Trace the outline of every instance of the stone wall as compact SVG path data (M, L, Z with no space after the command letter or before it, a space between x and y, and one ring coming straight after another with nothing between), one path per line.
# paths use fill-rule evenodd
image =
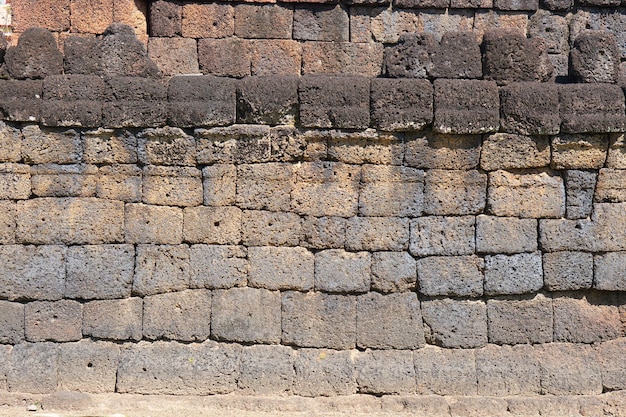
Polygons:
M100 36L68 36L59 51L55 35L46 29L26 29L2 57L0 91L0 389L41 394L61 390L157 394L278 394L308 396L415 394L507 396L524 395L592 395L626 388L624 325L626 321L626 121L624 93L620 85L620 33L584 31L558 53L570 59L565 75L560 75L548 42L515 30L477 26L477 15L513 16L529 14L505 9L537 9L530 3L469 4L480 35L424 24L426 14L457 16L458 12L406 11L400 3L368 17L372 29L383 12L393 16L381 26L400 33L399 17L412 12L424 26L408 27L406 35L355 42L353 9L379 10L371 5L180 4L152 2L148 51L130 26L112 24ZM190 56L174 42L198 46L191 70L176 63L177 52ZM215 41L243 45L236 54L220 44L221 58L210 59L206 47ZM545 4L545 10L568 8L579 14L585 5ZM204 31L220 30L232 20L234 27L211 38ZM246 26L245 12L262 20ZM167 53L154 54L159 41ZM565 13L544 11L555 19Z

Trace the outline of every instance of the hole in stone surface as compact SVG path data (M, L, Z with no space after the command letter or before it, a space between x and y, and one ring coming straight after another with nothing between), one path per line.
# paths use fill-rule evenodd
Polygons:
M220 222L219 221L215 221L214 224L215 227L219 227L220 226Z
M92 368L93 367L93 363L89 362L87 365L88 368Z

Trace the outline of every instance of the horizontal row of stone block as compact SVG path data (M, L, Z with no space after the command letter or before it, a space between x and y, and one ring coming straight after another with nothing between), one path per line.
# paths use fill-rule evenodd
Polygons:
M626 129L624 95L620 87L610 84L582 84L516 83L499 88L494 81L476 80L435 80L433 85L428 80L367 78L356 76L252 77L240 81L210 76L173 76L167 85L151 78L116 77L105 80L96 76L80 75L48 76L45 80L0 80L0 92L4 98L1 105L3 117L10 121L39 122L48 126L109 127L116 128L164 126L193 127L226 126L238 122L274 125L295 122L303 127L325 128L366 129L371 126L384 131L421 130L431 125L435 132L458 134L479 134L498 131L531 135L552 135L560 133L620 132Z
M68 343L23 343L13 347L5 346L1 348L3 385L10 391L48 393L60 390L154 394L201 395L233 393L259 395L291 394L309 397L347 395L358 393L381 395L390 394L511 396L509 408L523 412L531 410L533 401L518 396L531 394L540 403L544 398L537 395L596 395L603 392L624 389L623 338L593 346L559 343L536 346L527 345L512 347L491 345L480 349L463 350L428 347L419 350L367 351L340 351L321 349L294 349L284 346L241 345L211 342L184 344L173 342L144 342L124 347L108 342L83 341ZM444 397L429 398L429 408L447 412L448 406ZM506 412L507 400L494 398L488 401L490 407L496 405ZM577 415L578 409L563 405L559 411L572 411L567 415ZM578 398L568 398L569 404L579 408Z

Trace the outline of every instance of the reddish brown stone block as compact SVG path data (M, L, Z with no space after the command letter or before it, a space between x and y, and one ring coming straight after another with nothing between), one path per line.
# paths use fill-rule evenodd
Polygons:
M70 10L71 30L72 32L101 34L113 21L113 0L72 0L70 4Z
M70 29L70 0L20 0L11 3L12 17L12 22L15 32L20 33L31 27L37 27L46 28L53 31L65 31Z
M232 36L234 32L234 7L227 4L209 3L211 4L200 4L190 3L183 6L182 25L182 33L183 37L199 38L222 38Z

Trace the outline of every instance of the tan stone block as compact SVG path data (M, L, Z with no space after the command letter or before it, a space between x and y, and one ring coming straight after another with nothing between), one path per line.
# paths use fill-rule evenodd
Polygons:
M27 165L11 163L0 164L0 200L3 199L24 200L29 198L31 193L31 167Z
M420 132L413 135L408 135L405 152L405 164L416 168L435 169L473 169L477 167L481 151L481 145L482 137L479 135L452 135L438 134L430 132Z
M359 211L362 216L383 216L416 217L422 214L423 196L423 183L424 175L423 171L405 167L368 165L363 165L362 170L361 186L359 197Z
M85 336L90 336L99 339L128 340L140 340L142 337L142 315L143 303L142 299L137 297L118 300L106 300L89 302L84 305L83 314L83 326L82 331Z
M537 220L533 219L523 219L480 215L476 217L476 248L477 252L486 253L495 253L499 254L506 253L532 252L537 250Z
M96 193L96 183L98 171L97 166L80 164L76 165L67 165L45 164L34 166L31 170L32 191L35 196L42 197L93 197Z
M365 163L391 165L402 165L404 154L404 146L400 137L390 134L380 133L372 129L368 129L360 132L349 132L332 130L316 132L318 138L322 138L328 140L328 155L330 159L352 164L361 164ZM315 133L311 132L311 136Z
M222 206L233 205L235 202L237 183L237 167L232 164L217 164L205 167L202 171L203 177L204 199L204 205L213 206Z
M190 38L222 38L234 35L234 7L228 4L213 3L209 4L191 3L183 4L182 31L183 37Z
M302 231L303 237L302 246L317 249L342 248L344 247L346 236L346 219L339 217L311 217L309 216L304 218L302 225Z
M504 28L516 30L526 36L529 20L528 14L516 12L498 11L491 10L489 11L477 11L474 16L473 31L475 32L478 42L481 43L484 32L489 29L496 28Z
M82 304L76 301L68 300L62 300L58 301L41 301L28 303L25 307L25 330L26 340L31 342L54 341L63 342L80 340L82 337Z
M239 207L250 209L278 211L288 211L290 202L290 195L293 185L293 172L291 164L281 163L268 163L266 164L246 164L237 166L237 189L236 202Z
M11 201L0 201L0 245L13 244L15 243L16 224L16 203Z
M419 14L412 10L385 8L373 8L370 12L370 28L371 36L376 42L385 43L397 43L401 34L408 33L422 32L424 28L423 22L420 19Z
M552 167L555 169L597 169L603 167L606 159L609 142L608 136L604 134L576 135L569 135L563 134L552 138Z
M17 241L21 243L44 244L88 244L117 243L123 241L124 219L122 202L93 198L39 198L30 200L18 202L17 229Z
M190 259L191 270L190 283L190 288L228 289L228 288L244 286L247 284L247 280L249 265L247 258L247 249L242 246L214 245L206 245L200 244L191 246Z
M536 395L541 393L541 371L539 354L531 345L513 346L498 346L490 345L484 348L476 350L476 366L478 386L478 395L485 395L502 396L509 395Z
M89 398L84 392L95 393L106 393L115 391L117 371L119 360L120 346L112 342L94 341L88 339L77 342L64 344L59 347L58 365L59 369L58 382L58 390L73 391L73 394L59 394L48 400L46 408L56 408L56 404L82 404L82 397ZM75 397L77 401L73 402Z
M551 343L537 346L541 367L541 384L542 390L545 394L558 396L573 395L599 395L602 391L601 367L593 347L579 343ZM579 327L580 323L574 326Z
M302 70L303 74L316 74L323 73L360 75L374 77L381 74L383 59L383 45L379 43L322 42L311 41L303 43L302 56Z
M480 159L481 168L487 171L491 171L501 169L537 168L546 167L550 164L550 158L551 154L548 138L543 136L532 137L505 133L498 133L487 136L483 143Z
M238 124L230 126L205 129L196 129L193 134L197 139L197 164L210 165L216 163L233 163L244 164L266 162L270 160L271 145L269 136L270 128L265 125L251 125Z
M624 335L618 307L615 302L614 294L603 295L599 293L590 293L587 295L571 294L571 298L566 296L558 297L553 299L554 317L554 340L558 342L583 343L595 343L615 339Z
M245 246L296 246L299 244L301 235L301 220L300 216L294 213L275 212L256 210L245 210L243 213L242 226L242 241Z
M143 194L142 201L147 204L177 206L197 206L202 204L203 200L202 174L199 169L188 167L178 167L148 166L143 169Z
M599 174L594 197L594 201L599 202L609 202L613 203L626 202L626 170L606 169L601 169Z
M471 349L447 349L429 345L414 352L415 371L418 385L416 393L424 395L430 394L445 395L477 395L477 389L475 350Z
M149 2L145 1L127 0L114 0L113 17L113 21L126 24L133 28L138 39L144 43L148 41L147 19Z
M176 292L145 297L144 302L143 331L144 337L151 340L160 339L165 339L191 342L196 341L203 341L209 338L210 330L211 302L211 292L204 290L187 290Z
M138 145L138 152L139 158L142 163L147 165L151 164L158 165L195 166L196 162L196 146L195 139L180 128L166 127L161 128L145 129L139 134Z
M20 33L31 27L37 27L46 28L52 31L67 31L70 27L70 0L64 0L60 1L52 0L22 0L11 4L12 19L12 23L14 31Z
M98 198L124 201L125 202L137 202L141 201L142 185L142 169L134 165L113 165L111 166L104 166L99 169L96 187L96 194Z
M157 65L164 75L195 74L200 72L198 64L197 44L194 39L184 38L163 38L151 37L148 42L148 55Z
M71 0L70 5L71 32L102 34L113 21L113 14L114 0Z
M433 35L437 41L440 41L443 33L448 32L466 32L472 30L474 23L474 10L453 10L439 9L437 10L427 10L420 13L419 16L424 31Z
M255 40L250 42L251 75L300 75L302 56L301 43L291 40Z
M177 244L182 242L183 234L183 213L181 208L158 206L153 206L142 204L134 204L130 203L125 205L124 216L125 238L127 243Z
M22 150L24 161L33 164L51 163L66 164L77 163L81 162L82 144L79 134L73 130L63 130L48 128L42 129L36 125L27 125L22 130L24 137L22 144Z
M2 122L0 122L0 162L17 162L21 160L21 156L22 136L19 130L6 125Z
M537 171L525 174L517 174L500 170L489 173L488 209L491 213L497 216L526 217L536 218L549 217L555 218L562 217L565 211L565 192L562 177L551 171Z
M476 214L482 212L485 206L487 186L487 175L483 174L476 170L467 171L455 170L428 170L425 175L424 198L424 213L439 215L460 214Z
M608 155L606 165L609 168L626 169L626 140L624 134L611 134L610 146L608 151Z
M239 244L241 239L242 217L242 213L240 209L236 207L201 207L188 207L183 210L184 221L183 232L184 240L191 243L224 244Z
M409 221L407 218L387 217L353 217L347 220L346 237L346 249L353 250L382 251L400 251L408 248L409 240Z
M86 163L103 164L110 164L119 163L128 164L137 162L137 140L135 136L127 131L120 131L100 128L95 130L84 132L82 136L84 145L84 159Z
M248 281L248 285L252 287L263 288L271 290L294 290L301 291L312 290L314 283L314 254L302 247L268 247L252 247L248 248L248 258L250 262L250 269Z
M142 244L137 246L136 252L135 273L133 283L133 294L144 296L184 290L189 288L189 281L191 272L190 263L190 247L184 244L176 245L164 245Z

